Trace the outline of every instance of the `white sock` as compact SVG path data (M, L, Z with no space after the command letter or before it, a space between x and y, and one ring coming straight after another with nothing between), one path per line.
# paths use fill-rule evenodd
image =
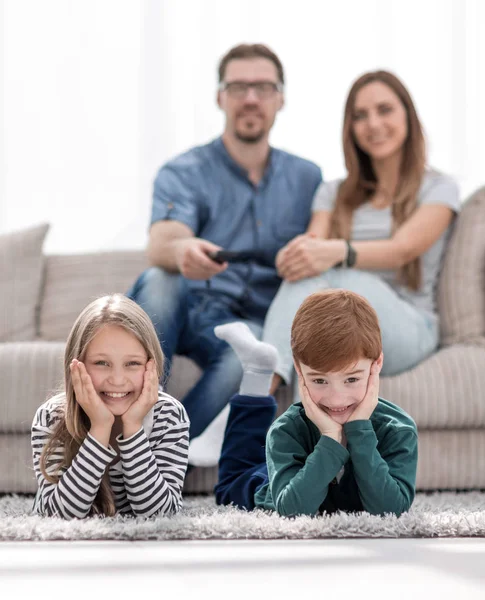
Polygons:
M243 376L239 391L240 395L255 396L268 396L278 357L277 350L272 345L258 341L247 325L241 322L235 322L215 327L214 331L216 336L230 344L240 360L243 368Z
M207 467L217 465L220 457L225 431L230 410L229 403L224 408L202 433L190 442L189 449L188 461L190 465Z
M268 396L274 371L278 357L276 349L271 345L258 341L245 323L236 322L224 325L217 326L214 330L216 336L228 342L239 357L243 367L243 376L240 388L240 394L251 396ZM188 461L190 465L207 467L217 465L220 457L225 431L231 406L227 405L207 427L201 434L190 442Z

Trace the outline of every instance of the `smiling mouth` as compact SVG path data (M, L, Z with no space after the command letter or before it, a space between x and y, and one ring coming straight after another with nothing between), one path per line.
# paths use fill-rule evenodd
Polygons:
M352 405L347 405L349 406L338 408L334 408L326 407L325 405L324 409L329 413L334 414L338 414L345 413Z
M132 393L130 392L101 392L102 395L107 398L112 399L118 399L125 398Z

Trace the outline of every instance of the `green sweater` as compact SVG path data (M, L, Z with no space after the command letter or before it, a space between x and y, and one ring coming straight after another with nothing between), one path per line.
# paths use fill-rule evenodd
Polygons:
M272 424L267 436L266 449L269 482L261 487L255 494L255 507L276 511L282 516L299 515L313 515L340 510L351 512L364 511L378 515L389 513L399 515L409 509L414 499L417 462L417 428L412 418L396 405L380 398L370 420L352 421L344 425L347 447L326 436L322 436L317 428L307 417L301 403L294 404ZM343 466L345 471L338 483L336 478Z

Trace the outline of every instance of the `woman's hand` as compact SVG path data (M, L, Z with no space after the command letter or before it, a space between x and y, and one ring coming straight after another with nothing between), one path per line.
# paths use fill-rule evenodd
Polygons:
M91 424L90 433L98 441L108 448L111 430L114 422L114 416L107 407L95 391L92 381L83 363L75 359L70 363L71 376L76 400L88 417Z
M348 422L359 420L369 420L376 407L378 402L379 384L379 374L381 370L383 362L383 354L381 353L380 357L372 363L369 378L367 384L367 389L363 400L360 402L347 421Z
M141 428L145 417L158 400L158 387L159 381L155 366L154 360L150 359L146 365L144 376L144 383L142 391L139 397L121 417L123 428L123 438L127 439L133 435Z
M343 443L343 429L341 425L335 421L322 409L312 400L307 387L302 377L298 373L298 384L300 397L307 416L319 430L320 434L330 437L339 443Z
M345 259L347 254L347 245L345 240L337 239L319 239L313 234L303 234L296 237L280 250L276 257L276 265L279 275L286 280L292 282L302 279L316 276L326 271Z

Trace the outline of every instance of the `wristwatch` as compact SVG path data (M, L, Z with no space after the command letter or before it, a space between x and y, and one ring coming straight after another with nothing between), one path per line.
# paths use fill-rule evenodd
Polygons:
M346 240L346 242L348 249L346 262L346 266L347 268L351 268L355 265L357 258L357 253L353 246L351 245L349 241Z
M345 259L335 265L335 268L351 268L355 265L357 258L357 252L353 247L348 240L345 240L347 247L347 255Z

